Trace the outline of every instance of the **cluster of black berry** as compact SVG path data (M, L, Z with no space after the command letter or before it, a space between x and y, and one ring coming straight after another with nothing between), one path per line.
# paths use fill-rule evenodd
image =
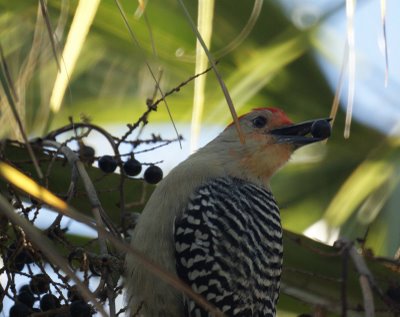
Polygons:
M92 316L94 312L90 306L78 296L78 297L69 291L68 294L68 298L70 304L62 306L59 298L50 293L50 278L45 274L41 273L33 276L29 284L23 285L19 290L14 305L10 308L9 315L11 317L23 317L31 315L32 313L47 312L49 313L45 316L60 317L74 316L85 317ZM39 307L34 307L36 302L39 302Z
M163 176L163 172L161 168L157 166L152 164L145 170L144 175L144 179L147 183L152 184L156 184L162 180ZM114 156L109 155L105 155L100 157L98 161L98 165L101 170L106 173L113 173L117 169L118 163ZM124 162L123 167L124 172L129 176L133 177L139 175L142 170L142 165L139 161L132 157ZM85 145L80 145L79 155L81 160L90 164L94 162L95 158L95 152L93 148L89 146Z
M144 180L150 184L155 184L162 180L163 174L161 168L155 165L151 165L144 171ZM99 167L103 172L107 173L111 173L115 171L117 167L117 162L115 158L109 155L105 155L100 157L98 163ZM139 161L134 158L131 158L124 162L123 167L125 173L129 176L135 176L139 174L142 169L142 165Z

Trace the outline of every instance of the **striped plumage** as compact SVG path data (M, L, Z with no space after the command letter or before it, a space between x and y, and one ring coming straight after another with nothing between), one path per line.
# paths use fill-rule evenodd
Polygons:
M217 137L176 167L157 186L141 215L131 240L131 245L170 273L180 278L229 316L275 316L282 262L282 233L278 208L269 189L269 181L273 174L288 161L294 150L303 145L322 140L324 138L308 137L314 122L310 121L294 126L281 109L259 108L239 118L239 122L245 142L241 143L234 125L230 125ZM162 280L136 257L128 255L126 264L127 272L126 279L129 307L132 315L152 317L208 316L200 308L173 287Z
M186 209L181 217L175 221L174 233L176 256L176 265L178 276L186 282L197 292L202 295L228 316L275 316L275 306L278 300L283 251L282 244L282 229L280 223L279 210L271 193L261 186L239 179L226 177L211 180L200 187L191 196ZM194 301L185 298L185 316L210 316L206 312L196 305Z

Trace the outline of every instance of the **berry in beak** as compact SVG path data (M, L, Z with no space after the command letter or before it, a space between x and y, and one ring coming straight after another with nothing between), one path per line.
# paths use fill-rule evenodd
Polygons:
M283 127L274 129L269 132L271 134L275 137L278 144L292 144L298 147L316 142L321 141L330 137L331 133L331 126L329 121L333 120L330 118L326 118L322 119L312 120L297 124L285 126ZM310 136L306 135L310 134Z

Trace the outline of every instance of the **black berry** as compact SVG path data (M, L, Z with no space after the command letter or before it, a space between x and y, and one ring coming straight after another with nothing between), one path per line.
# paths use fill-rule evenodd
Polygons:
M163 171L158 166L152 165L148 167L144 173L144 180L150 184L157 184L163 177Z
M133 158L131 158L124 163L123 168L126 174L130 176L134 176L138 175L141 171L142 170L142 166L140 162Z
M110 173L114 172L117 167L117 163L115 159L112 156L106 155L100 158L98 162L99 167L102 171L106 173Z
M50 278L45 274L38 274L34 276L33 276L29 284L31 289L34 294L42 294L48 292L50 287Z
M24 285L20 287L19 292L20 293L25 291L29 292L33 293L32 292L29 285L28 284L24 284Z
M35 298L31 291L27 291L26 290L21 292L17 295L17 300L21 303L25 304L28 307L32 308L35 301Z
M10 308L9 315L11 317L25 317L30 315L31 314L31 310L25 305L21 303L16 303Z
M84 145L81 145L79 149L79 153L80 159L84 162L93 163L95 154L95 150L92 147Z
M326 120L318 120L314 122L311 127L311 133L313 137L318 138L328 138L331 134L331 127L330 123Z
M40 307L42 311L46 311L58 308L60 307L60 303L57 297L52 294L46 294L41 298L40 303Z
M17 270L18 271L22 271L22 268L23 270L25 264L28 264L33 262L33 258L32 257L28 251L24 249L20 249L17 254L13 254L16 252L16 247L15 243L14 243L9 246L6 256L6 261L7 261L11 269Z
M85 302L80 300L78 301L73 301L70 306L70 315L76 317L88 317L92 316L92 312L91 307Z
M74 285L68 290L67 295L68 300L72 302L77 301L82 301L83 299L78 290L76 286Z
M25 265L25 254L24 252L20 252L15 256L13 260L11 259L9 259L9 262L10 268L14 269L18 271L22 271Z

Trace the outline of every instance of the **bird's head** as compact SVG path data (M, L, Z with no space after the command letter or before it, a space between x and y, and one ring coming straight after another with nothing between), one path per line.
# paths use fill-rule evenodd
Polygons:
M213 149L220 152L219 155L223 155L225 164L239 174L238 176L243 172L242 178L249 174L252 179L258 179L267 184L270 177L283 165L288 161L293 151L302 146L326 139L330 136L330 119L325 119L313 120L294 125L282 110L275 108L258 108L238 118L244 138L244 144L240 140L235 125L231 123L210 145Z

